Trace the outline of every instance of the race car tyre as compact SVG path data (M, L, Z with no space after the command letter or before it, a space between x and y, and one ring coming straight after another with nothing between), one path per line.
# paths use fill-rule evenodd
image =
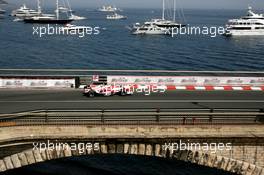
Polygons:
M120 92L120 96L126 96L127 94L127 92L123 90Z
M89 97L94 97L95 95L95 93L94 92L90 92L86 95Z

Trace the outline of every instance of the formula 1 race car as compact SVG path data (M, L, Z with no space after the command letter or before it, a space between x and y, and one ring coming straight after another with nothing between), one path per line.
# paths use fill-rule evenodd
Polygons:
M114 85L106 85L102 84L98 85L94 84L92 84L84 87L84 89L83 94L88 97L101 96L109 96L118 95L122 96L131 95L133 94L133 90L132 89L133 87L128 85L124 86Z

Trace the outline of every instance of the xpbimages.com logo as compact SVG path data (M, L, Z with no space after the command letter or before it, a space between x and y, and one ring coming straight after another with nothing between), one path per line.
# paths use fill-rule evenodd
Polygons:
M171 152L178 151L178 150L182 151L186 150L199 151L215 153L218 151L228 151L232 150L232 143L205 143L207 142L199 143L192 143L188 140L187 142L183 142L181 139L179 142L171 143L166 143L162 145L162 149L166 151L168 150Z
M88 35L98 35L102 32L101 31L99 26L94 27L88 26L79 26L71 25L69 24L65 26L51 25L47 24L49 25L41 26L33 26L33 30L32 34L36 36L41 37L48 35L59 35L76 36L82 38Z
M33 150L46 151L61 150L65 150L76 151L82 154L86 152L95 151L99 151L100 149L100 144L96 142L94 143L88 142L84 143L84 142L77 143L73 142L69 143L65 142L60 142L56 141L54 142L49 140L46 142L34 142L33 145Z
M178 27L174 27L170 30L167 30L167 34L172 36L173 37L180 35L184 35L193 36L197 35L206 36L210 36L208 37L214 38L221 35L226 35L230 34L230 30L228 28L221 26L190 26L189 24L187 25L181 25Z

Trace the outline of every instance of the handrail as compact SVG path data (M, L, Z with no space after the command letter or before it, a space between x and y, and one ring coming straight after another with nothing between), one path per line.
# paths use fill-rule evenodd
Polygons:
M200 109L200 111L184 112L180 111L177 109L157 109L141 109L141 111L137 111L134 109L130 110L114 110L114 111L102 109L100 110L77 110L73 111L67 110L66 111L60 110L43 110L20 113L16 114L4 115L0 115L0 127L5 125L5 123L11 122L13 125L21 124L19 123L26 124L73 124L74 122L78 124L88 124L92 122L95 122L103 124L110 121L112 122L121 123L125 121L136 122L144 121L147 122L156 122L156 124L161 124L165 122L174 121L172 122L178 121L178 123L186 124L190 119L192 124L198 121L201 123L213 124L215 122L216 124L220 122L225 123L230 123L237 122L240 124L244 123L245 124L251 124L255 123L259 124L263 124L264 120L264 109L254 109L251 111L243 109L239 112L240 111L233 112L232 109L225 109L225 111L217 111L217 109ZM1 123L4 123L2 126Z

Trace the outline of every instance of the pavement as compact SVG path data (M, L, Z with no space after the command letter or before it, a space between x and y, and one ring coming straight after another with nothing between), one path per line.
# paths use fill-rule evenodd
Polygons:
M48 109L66 109L70 110L75 109L129 109L136 108L134 109L151 108L182 108L193 109L210 108L255 109L264 108L264 91L190 91L182 90L168 91L164 93L152 93L151 95L147 96L143 94L134 94L131 96L120 97L122 96L100 97L89 98L82 95L82 90L78 89L0 89L0 114L4 114L21 112Z

